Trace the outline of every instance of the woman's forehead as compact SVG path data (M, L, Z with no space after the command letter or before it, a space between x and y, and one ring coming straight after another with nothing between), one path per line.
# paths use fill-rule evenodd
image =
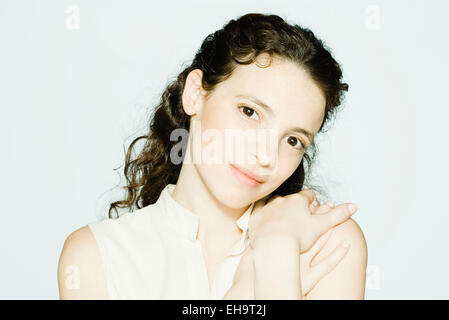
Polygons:
M264 68L259 67L254 63L247 65L239 65L230 77L217 87L217 99L245 100L255 102L261 102L272 110L274 115L290 120L294 123L302 119L303 123L306 117L309 123L304 125L309 126L312 131L318 130L324 114L325 98L321 90L315 83L303 68L292 63L287 60L283 60L272 64Z

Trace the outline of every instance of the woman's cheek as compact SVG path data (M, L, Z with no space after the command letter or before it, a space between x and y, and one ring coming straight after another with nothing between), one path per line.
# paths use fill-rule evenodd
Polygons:
M302 158L302 156L298 157L299 153L295 150L282 150L279 155L278 167L278 171L277 175L280 180L284 181L290 177L297 168L301 162Z

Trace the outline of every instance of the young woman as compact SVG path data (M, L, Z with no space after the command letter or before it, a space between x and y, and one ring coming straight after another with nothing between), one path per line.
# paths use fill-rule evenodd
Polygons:
M320 205L313 191L305 188L305 179L310 170L314 156L314 139L336 112L348 84L341 82L342 72L339 65L322 43L310 30L289 24L278 16L252 13L228 22L223 28L206 37L193 60L165 90L151 120L148 133L135 139L128 150L124 172L128 182L126 199L112 203L109 212L109 219L90 223L69 235L64 244L58 266L59 291L61 299L364 299L367 248L363 233L352 218L351 203ZM141 138L146 143L133 160L132 150ZM112 209L117 213L117 208L128 208L126 214L113 218Z

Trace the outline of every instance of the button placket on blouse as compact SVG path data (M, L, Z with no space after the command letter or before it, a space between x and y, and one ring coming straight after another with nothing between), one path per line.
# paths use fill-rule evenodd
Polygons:
M210 299L215 299L218 297L217 288L217 282L223 275L222 276L223 269L225 265L230 258L243 252L244 248L244 239L242 236L228 252L225 256L221 261L214 276L213 282L210 293Z
M201 287L201 293L202 299L209 299L210 295L213 290L215 279L213 281L212 288L210 285L207 271L207 267L205 262L204 255L201 243L199 240L193 240L193 242L197 250L198 258L198 266L200 266L201 270L198 270L203 281L200 283L205 284L205 285Z
M206 299L214 299L217 295L217 283L218 279L222 276L223 268L226 262L230 257L241 254L244 250L248 242L248 237L247 228L243 228L243 232L240 238L228 252L218 265L216 272L213 279L211 284L209 280L208 272L203 249L202 245L199 239L196 239L198 230L198 220L196 220L193 226L189 235L190 242L193 243L198 251L199 261L199 265L201 265L201 277L205 280L202 282L208 285L202 287L202 294L208 297Z
M248 237L247 228L247 224L248 220L239 220L237 224L243 231L242 236L228 252L223 259L222 259L212 280L212 287L209 280L204 253L200 240L196 239L199 227L199 221L198 217L180 206L170 195L175 185L170 185L166 190L166 199L168 203L168 211L172 213L188 213L184 215L178 215L176 219L172 222L177 226L178 230L194 249L196 253L194 259L191 259L196 262L192 265L192 272L196 275L195 279L203 279L200 284L190 284L195 288L192 288L200 299L213 299L217 294L217 279L222 276L223 268L226 261L232 256L241 254L244 250L247 244Z
M197 278L202 279L201 284L197 284L197 290L199 286L199 299L208 299L210 295L210 287L207 270L206 264L205 262L203 249L200 241L197 237L199 226L199 220L196 218L191 221L191 229L187 231L186 237L187 236L191 244L195 249L196 255L196 259L197 263L195 265L199 267L194 269L197 274Z
M202 283L207 285L201 285L201 288L199 288L200 296L204 299L214 299L217 295L217 283L218 279L222 276L223 268L227 260L231 257L240 254L244 251L247 237L244 233L242 236L228 252L218 265L216 272L212 281L212 285L209 281L208 273L203 249L200 240L196 239L196 233L190 234L189 243L194 246L197 254L195 259L198 263L199 269L196 269L198 277L203 279Z

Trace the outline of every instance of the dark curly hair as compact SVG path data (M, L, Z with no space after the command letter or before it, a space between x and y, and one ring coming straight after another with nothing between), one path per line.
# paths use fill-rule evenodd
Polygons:
M275 55L286 58L300 66L308 73L326 97L325 116L318 132L323 132L324 124L336 114L336 108L340 105L344 91L348 91L348 84L341 82L342 70L322 41L316 38L311 30L295 25L289 24L279 16L256 13L249 13L230 21L221 29L207 36L195 56L191 64L182 71L164 90L157 106L153 111L147 133L134 139L127 150L124 171L128 186L123 187L127 192L126 199L111 203L108 212L109 218L113 218L112 209L118 215L117 208L139 209L156 202L165 186L170 183L176 184L183 163L175 164L170 160L170 151L177 141L171 141L170 134L175 129L181 128L189 130L190 116L184 112L181 99L187 75L194 69L203 70L202 85L207 97L219 83L227 79L238 65L252 64L261 53L268 53L271 57ZM314 142L306 151L301 162L289 178L269 195L285 195L301 191L305 185L306 171L309 174L316 155L316 146ZM145 142L142 149L135 159L132 159L132 150L142 138ZM317 187L306 185L310 189L317 190ZM304 167L307 162L307 171Z

